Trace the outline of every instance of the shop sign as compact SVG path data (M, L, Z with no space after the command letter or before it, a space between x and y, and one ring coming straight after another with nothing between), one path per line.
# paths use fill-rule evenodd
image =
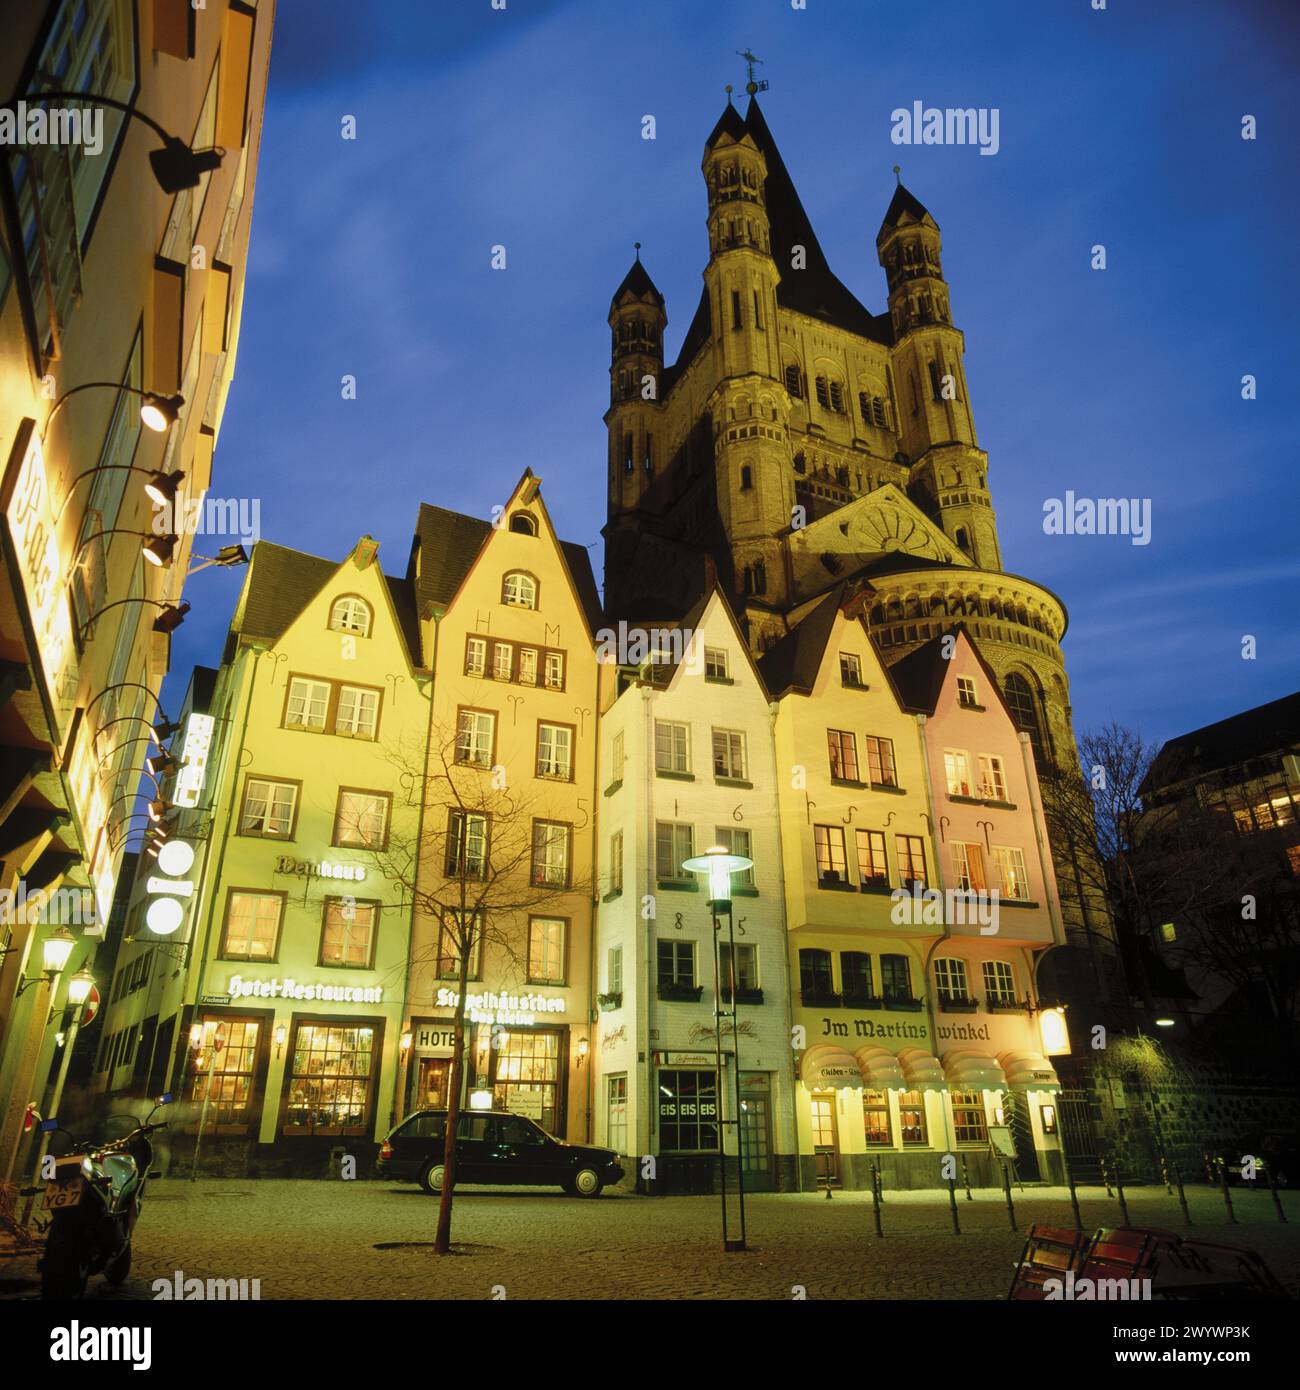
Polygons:
M660 1066L673 1066L707 1068L714 1068L717 1064L717 1054L712 1052L660 1052L655 1054L656 1064ZM724 1050L722 1054L723 1065L726 1066L732 1054Z
M565 1013L569 1002L563 997L533 994L513 995L489 991L466 995L466 1015L474 1023L521 1026L529 1026L535 1023L537 1015ZM434 1008L455 1010L459 1003L459 994L451 989L440 987L434 1000Z
M277 861L276 872L309 878L323 878L361 882L365 877L365 870L362 866L353 864L338 864L325 861L315 862L295 859L282 855Z
M450 1051L454 1045L454 1032L453 1028L431 1027L423 1027L416 1030L414 1048L418 1051Z
M531 1091L512 1085L508 1095L508 1107L511 1113L529 1118L540 1123L543 1114L544 1094L540 1089Z
M181 756L181 766L176 778L172 799L175 805L183 807L197 807L205 780L215 721L211 715L191 713L187 721Z
M251 997L346 1003L362 1003L373 1004L382 1002L382 986L357 987L318 983L304 983L290 977L262 981L245 979L239 975L233 975L228 982L228 992L231 999Z
M200 996L200 1003L206 1005L229 1005L232 997L228 994L205 994Z
M884 1039L929 1043L929 1024L916 1015L899 1016L892 1014L883 1016L851 1016L846 1019L822 1015L816 1016L816 1022L809 1030L809 1036L818 1040L834 1038L843 1039L851 1038L872 1041Z
M1037 1030L1033 1028L1026 1014L991 1015L957 1021L955 1017L942 1015L936 1025L937 1051L940 1057L946 1052L979 1044L994 1054L1017 1049L1038 1050Z

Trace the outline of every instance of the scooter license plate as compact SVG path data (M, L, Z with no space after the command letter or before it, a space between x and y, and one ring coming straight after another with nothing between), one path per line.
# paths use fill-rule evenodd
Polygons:
M77 1205L81 1198L83 1187L83 1179L79 1177L66 1182L47 1184L42 1205L46 1209L55 1209Z

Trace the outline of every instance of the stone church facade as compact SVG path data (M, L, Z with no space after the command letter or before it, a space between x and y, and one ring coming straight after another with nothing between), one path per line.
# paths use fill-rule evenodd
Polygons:
M938 222L900 183L876 235L876 251L889 290L886 313L874 314L860 303L830 269L756 99L744 115L729 103L705 144L702 169L707 192L709 255L700 299L674 364L664 362L665 303L639 256L613 296L605 582L608 617L642 624L680 619L716 577L731 598L756 657L799 623L829 589L845 581L862 592L872 634L890 664L960 623L975 639L1021 728L1028 731L1040 766L1076 766L1067 676L1060 644L1068 622L1063 601L1039 583L1004 570L989 482L989 459L980 447L963 368L964 335L952 320ZM1068 898L1077 875L1058 863L1068 927L1110 935L1104 908Z

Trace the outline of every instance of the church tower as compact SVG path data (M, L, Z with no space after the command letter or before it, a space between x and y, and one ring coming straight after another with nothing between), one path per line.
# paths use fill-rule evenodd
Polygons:
M893 338L893 374L901 396L900 435L902 450L911 464L911 490L923 508L978 567L1000 571L1001 557L987 479L987 457L978 447L962 365L963 337L951 322L947 286L942 275L940 229L928 211L900 182L877 235L877 257L886 273Z

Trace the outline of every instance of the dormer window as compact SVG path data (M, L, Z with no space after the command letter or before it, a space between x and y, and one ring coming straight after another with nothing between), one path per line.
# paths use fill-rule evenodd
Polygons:
M509 529L513 532L533 536L537 536L537 521L532 515L526 512L516 512L510 517Z
M364 600L356 596L344 596L335 601L332 607L328 626L331 630L368 637L371 629L372 611L369 604Z
M509 606L531 609L537 608L537 582L531 575L519 571L506 574L503 583L502 603Z
M971 709L979 709L978 695L975 681L972 677L957 676L957 688L960 707Z

